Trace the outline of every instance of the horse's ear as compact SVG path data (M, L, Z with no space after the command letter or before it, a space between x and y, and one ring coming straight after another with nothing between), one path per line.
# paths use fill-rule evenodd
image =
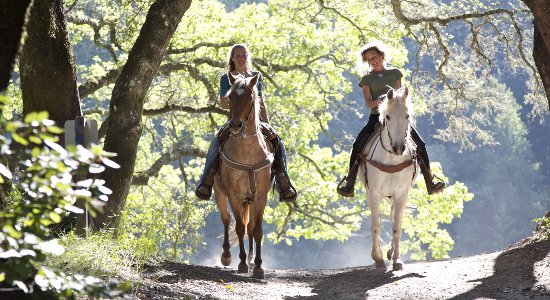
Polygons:
M394 96L394 89L390 88L387 94L387 98L390 99L392 99Z
M406 99L407 99L407 98L409 94L409 90L408 86L405 86L404 89L403 94L403 98Z
M259 79L260 74L259 72L249 81L248 86L251 88L253 88L257 83Z
M233 85L236 80L235 78L229 70L228 73L227 73L230 85Z

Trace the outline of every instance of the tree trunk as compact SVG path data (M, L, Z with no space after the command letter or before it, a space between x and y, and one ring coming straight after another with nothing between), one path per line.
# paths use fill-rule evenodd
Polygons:
M62 0L34 0L34 5L29 18L27 29L28 36L25 43L20 61L20 70L23 105L23 114L26 115L31 112L48 111L50 119L55 121L59 127L63 127L66 121L82 115L77 85L76 71L72 47L70 43L66 19ZM61 135L59 144L64 145L63 135Z
M142 132L142 113L146 93L161 63L168 44L184 14L189 8L192 0L157 0L152 5L148 12L145 22L135 43L129 54L128 59L114 87L110 104L109 124L104 144L104 150L118 154L113 160L120 165L119 169L109 168L100 176L106 181L105 185L113 191L102 213L94 219L94 223L98 229L105 228L117 228L121 212L124 207L133 175L139 140Z
M549 62L550 54L550 1L546 0L521 0L527 5L534 17L534 35L533 56L539 74L542 80L548 103L550 110L550 60ZM549 209L546 215L550 216L550 211Z
M550 1L546 0L521 0L527 5L534 17L534 39L533 52L534 60L540 76L542 80L550 110L550 63L548 59L550 56Z
M22 35L26 21L27 13L32 4L32 0L22 0L18 1L6 0L0 0L0 25L0 57L0 96L4 93L8 86L12 71L21 47ZM0 210L5 211L7 207L7 201L6 199L7 193L11 191L12 181L4 177L5 182L0 185ZM0 155L0 162L6 166L10 166L8 156ZM2 110L0 107L0 118L2 118ZM3 222L0 219L0 228ZM13 168L9 169L13 172Z
M25 17L32 0L21 0L17 1L7 0L0 0L0 7L3 7L0 11L0 49L3 49L0 52L0 93L7 89L13 68L16 61L16 57L19 52L21 44L23 28L25 23Z

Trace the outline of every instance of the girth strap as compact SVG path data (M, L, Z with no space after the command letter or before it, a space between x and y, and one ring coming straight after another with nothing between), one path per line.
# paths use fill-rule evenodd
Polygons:
M274 160L273 154L269 153L267 158L253 165L248 165L232 161L227 157L223 151L219 151L221 152L221 159L225 165L231 168L244 171L249 173L248 174L251 194L253 195L256 193L255 172L264 168L272 164Z

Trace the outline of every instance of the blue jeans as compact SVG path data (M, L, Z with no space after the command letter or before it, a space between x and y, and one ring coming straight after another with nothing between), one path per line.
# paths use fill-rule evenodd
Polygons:
M201 175L199 184L205 179L216 156L218 155L219 151L219 147L221 146L222 142L218 137L217 133L214 138L211 142L210 145L206 158L206 162L203 171L202 175Z

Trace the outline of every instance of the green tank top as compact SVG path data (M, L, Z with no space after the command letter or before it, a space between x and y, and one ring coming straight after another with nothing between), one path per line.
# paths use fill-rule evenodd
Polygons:
M360 87L365 86L369 86L370 88L372 99L376 99L383 95L387 94L389 87L396 89L398 88L398 81L404 76L399 69L391 67L381 71L372 71L362 77L358 85ZM374 107L376 108L371 109L371 114L379 114L378 107Z

